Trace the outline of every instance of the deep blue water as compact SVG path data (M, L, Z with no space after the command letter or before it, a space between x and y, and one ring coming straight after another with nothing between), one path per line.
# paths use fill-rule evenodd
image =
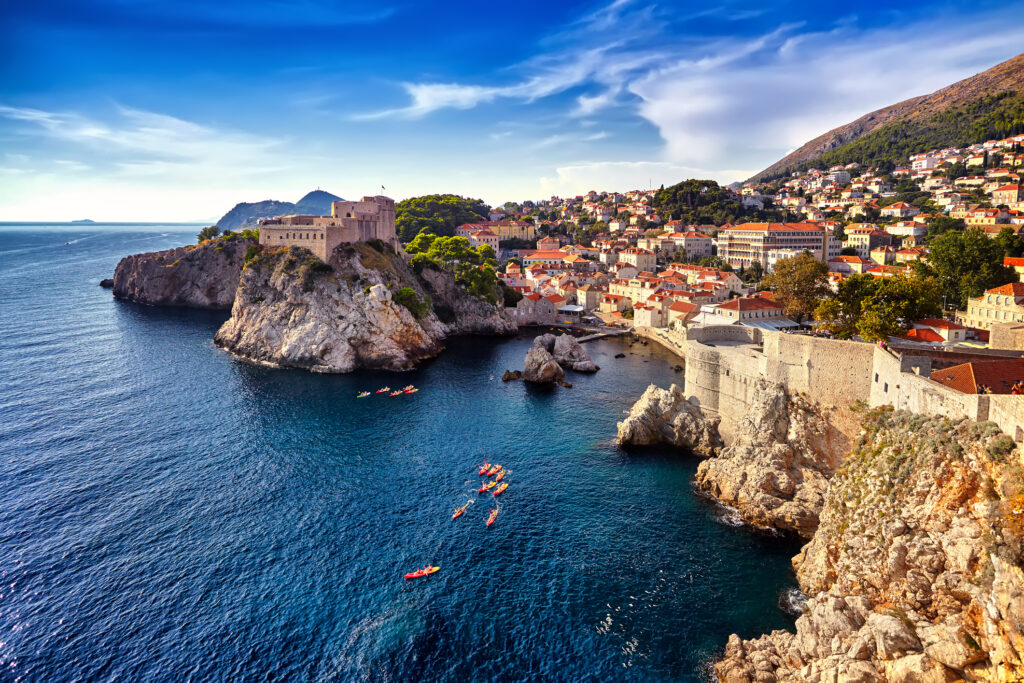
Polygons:
M572 390L543 391L498 380L503 369L521 367L529 339L453 341L441 357L410 373L359 372L337 377L253 367L217 350L210 340L226 314L144 307L117 301L97 284L125 254L166 248L194 240L194 227L0 228L0 680L48 681L565 680L697 680L734 630L747 637L792 624L777 606L779 589L792 584L789 567L795 544L723 524L720 511L693 494L695 459L662 451L625 453L614 445L615 423L649 383L678 381L661 349L641 348L617 361L621 341L594 342L587 347L602 370L593 376L571 375ZM484 527L491 496L476 496L478 462L499 462L511 470L494 527ZM355 399L358 390L411 383L423 389L412 397ZM428 579L404 581L401 574L431 562L443 569ZM452 508L476 497L464 517L450 521Z

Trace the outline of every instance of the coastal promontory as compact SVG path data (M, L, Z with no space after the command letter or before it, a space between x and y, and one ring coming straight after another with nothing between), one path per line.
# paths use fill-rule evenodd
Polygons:
M451 275L439 271L420 278L390 244L365 242L338 247L325 263L300 246L264 250L249 261L242 272L230 319L216 332L216 344L246 359L278 366L304 368L318 372L347 372L359 367L400 370L442 351L444 338L454 334L480 333L503 334L515 332L515 324L497 307L475 299L455 284Z
M115 297L149 305L187 307L205 309L228 309L232 306L247 250L256 243L250 239L237 237L207 240L197 245L190 245L162 251L125 256L117 265L113 279L113 293Z

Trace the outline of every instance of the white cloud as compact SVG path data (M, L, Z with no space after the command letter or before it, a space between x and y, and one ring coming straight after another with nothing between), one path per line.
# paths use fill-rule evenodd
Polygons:
M728 183L743 179L752 174L751 170L716 170L697 168L668 162L648 161L585 161L556 168L554 177L543 177L539 179L540 195L572 196L592 190L620 190L656 188L677 183L686 178L712 179L722 183Z
M1024 43L1024 25L991 16L970 21L933 20L900 24L897 29L859 30L849 21L831 31L796 35L790 26L742 45L710 45L704 54L635 79L627 86L640 99L639 114L656 126L665 143L664 158L674 162L715 167L723 164L762 168L829 129L849 122L870 111L919 94L926 94L985 69L1015 54Z

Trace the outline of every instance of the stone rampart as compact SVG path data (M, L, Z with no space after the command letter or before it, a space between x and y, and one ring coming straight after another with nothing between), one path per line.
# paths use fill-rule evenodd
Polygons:
M889 405L916 413L994 421L1017 442L1024 441L1024 397L1016 396L964 394L930 379L933 362L926 356L901 355L869 343L834 340L733 326L705 326L688 329L685 344L685 390L688 398L703 409L722 418L720 430L724 443L731 443L734 429L749 406L754 384L759 376L783 384L789 392L800 394L821 407L833 425L848 438L854 438L859 430L858 421L850 410L859 404L870 407Z

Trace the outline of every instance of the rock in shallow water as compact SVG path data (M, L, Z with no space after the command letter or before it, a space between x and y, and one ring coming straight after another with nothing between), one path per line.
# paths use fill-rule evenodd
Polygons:
M665 443L688 448L702 455L711 455L722 445L717 430L719 418L705 416L699 407L688 401L680 387L674 384L667 390L651 385L631 409L628 417L618 424L618 442L623 445L651 445Z
M549 352L541 346L535 344L528 352L525 359L522 377L525 381L538 384L548 384L564 381L564 371Z

